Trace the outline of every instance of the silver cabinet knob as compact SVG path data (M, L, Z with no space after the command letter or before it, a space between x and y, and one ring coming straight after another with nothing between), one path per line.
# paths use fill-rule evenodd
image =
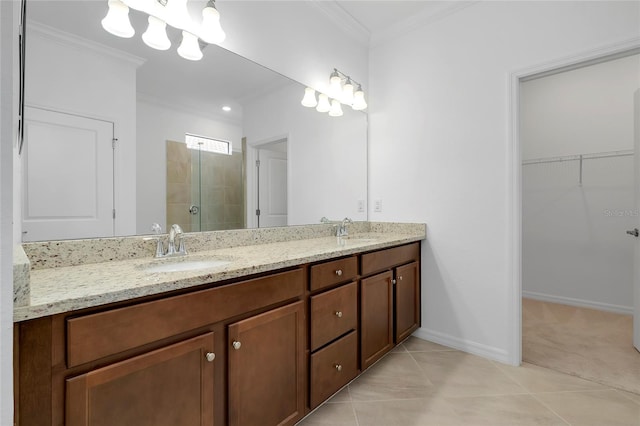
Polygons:
M338 364L337 365L336 363L335 368L338 372L342 371L342 367L343 369L342 365Z
M215 358L215 353L211 352L207 352L205 356L207 361L209 362L213 362Z
M396 284L396 280L394 279L392 279L391 282L394 286Z
M232 345L235 350L237 350L241 348L241 342L237 341L233 341Z
M402 281L403 279L403 277L401 276L399 276L399 280Z
M335 274L338 276L342 276L343 272L341 269L339 269L335 271Z
M342 318L343 314L341 311L336 311L335 314L338 318Z

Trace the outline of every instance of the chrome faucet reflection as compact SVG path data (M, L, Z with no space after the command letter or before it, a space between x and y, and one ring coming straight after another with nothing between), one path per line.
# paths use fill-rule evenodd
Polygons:
M332 224L336 231L335 237L348 237L348 230L347 225L353 223L353 222L350 218L346 217L341 221L332 221L325 217L322 217L320 221L322 223L328 224Z
M161 233L162 229L160 225L155 222L152 226L152 230L156 233L157 242L155 258L159 258L173 256L182 256L187 254L184 241L184 232L178 224L173 224L169 232L167 250L165 253L162 240L159 234Z

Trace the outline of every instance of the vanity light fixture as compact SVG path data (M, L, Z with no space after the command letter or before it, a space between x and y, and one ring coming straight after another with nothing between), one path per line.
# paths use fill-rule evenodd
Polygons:
M182 31L183 38L178 50L178 54L188 60L199 60L203 57L200 45L200 40L208 44L220 44L226 36L220 24L220 15L215 6L215 0L209 0L202 11L202 19L201 24L192 20L187 8L187 0L108 0L109 9L107 15L102 21L102 28L119 37L129 38L136 34L129 20L129 9L137 10L149 15L148 28L142 36L143 41L149 46L158 50L167 50L172 46L166 32L166 26L168 25Z
M306 86L304 96L300 104L306 107L316 107L317 112L329 112L329 116L339 116L343 115L341 103L351 106L353 110L361 111L367 108L363 90L361 84L357 82L337 69L334 69L330 76L330 82L329 95L320 92L316 101L316 91L312 88Z

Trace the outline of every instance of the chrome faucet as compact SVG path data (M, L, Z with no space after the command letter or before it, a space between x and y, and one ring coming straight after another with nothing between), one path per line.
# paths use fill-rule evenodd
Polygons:
M348 236L348 232L347 225L353 222L350 218L346 217L342 220L342 222L338 227L336 232L336 236L339 237L344 237Z
M177 255L183 255L187 254L184 243L183 232L182 228L177 224L173 224L170 230L169 235L168 247L166 255L168 256ZM176 251L176 241L178 244L178 248Z
M347 225L354 222L350 218L346 217L341 221L332 221L325 217L322 217L320 221L325 224L332 224L336 231L335 237L348 237L348 232Z
M173 224L170 230L167 250L165 253L163 242L160 236L162 229L160 225L155 222L152 226L152 230L156 235L157 244L156 249L155 257L159 258L171 256L179 256L187 254L184 241L183 231L178 224Z

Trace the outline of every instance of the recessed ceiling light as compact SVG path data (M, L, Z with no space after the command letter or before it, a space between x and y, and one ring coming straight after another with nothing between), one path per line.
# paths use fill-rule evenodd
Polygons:
M223 111L227 112L231 111L231 107L227 106L223 106L222 109Z

